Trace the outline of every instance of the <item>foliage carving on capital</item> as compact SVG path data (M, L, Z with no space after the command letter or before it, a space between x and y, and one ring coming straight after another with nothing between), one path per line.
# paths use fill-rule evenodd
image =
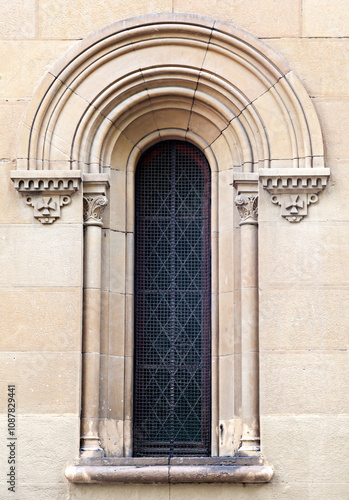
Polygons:
M106 196L100 194L96 195L86 195L83 197L84 209L84 221L85 225L93 225L102 226L103 224L102 218L104 210L108 203L108 200Z
M250 196L252 195L238 194L235 199L235 204L239 212L241 220L240 225L245 224L258 224L258 196L256 195Z

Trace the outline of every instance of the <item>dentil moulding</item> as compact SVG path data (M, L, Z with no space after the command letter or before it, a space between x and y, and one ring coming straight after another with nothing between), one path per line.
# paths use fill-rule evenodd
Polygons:
M42 224L52 224L56 219L60 217L60 208L65 205L71 203L71 196L74 192L78 191L80 186L82 175L80 170L69 170L71 171L53 170L31 170L23 171L17 170L11 172L11 178L14 183L16 190L25 197L25 202L34 208L34 217L38 219Z
M259 170L259 175L263 188L267 190L270 194L272 203L277 204L281 206L281 216L292 222L300 222L308 213L308 205L318 202L318 194L326 187L330 174L330 168L304 168L300 169L296 168L292 169L284 168L267 168Z

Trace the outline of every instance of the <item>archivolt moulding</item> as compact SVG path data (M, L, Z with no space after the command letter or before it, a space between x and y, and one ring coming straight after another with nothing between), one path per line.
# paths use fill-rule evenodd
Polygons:
M129 150L148 135L156 132L158 141L162 138L162 130L173 128L196 134L204 140L207 148L211 148L223 162L222 149L226 149L223 168L236 168L245 171L256 171L260 167L323 167L323 148L320 127L310 99L297 77L279 56L261 42L243 31L224 23L193 15L164 14L144 17L113 24L85 39L64 56L45 77L24 120L19 144L17 168L22 170L77 169L87 172L102 172L110 168L121 168L123 160L117 152L122 148L124 157Z
M17 170L80 170L85 173L107 173L110 169L123 170L133 149L150 137L156 142L166 138L170 129L181 131L185 140L192 141L198 136L198 147L214 156L219 169L233 169L238 172L256 172L260 168L324 168L322 136L318 120L312 104L301 82L281 57L261 42L243 31L224 23L199 16L180 14L162 14L127 20L109 26L86 38L63 57L46 76L31 103L21 130L17 159Z

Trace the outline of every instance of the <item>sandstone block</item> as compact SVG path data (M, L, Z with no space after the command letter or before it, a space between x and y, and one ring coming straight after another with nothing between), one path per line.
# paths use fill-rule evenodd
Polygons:
M260 349L265 350L291 350L314 349L329 350L342 349L348 346L348 334L349 312L347 306L349 299L349 287L306 287L299 285L292 288L288 287L262 288L260 292Z
M260 352L260 380L261 414L280 414L284 415L311 414L349 414L349 399L343 395L348 394L349 386L349 378L348 355L345 348L343 350L333 351L264 351Z
M110 194L109 196L110 200L109 204L110 216L110 229L120 231L125 231L126 227L126 176L125 172L112 170L110 172Z
M122 294L111 293L109 297L109 333L109 351L110 355L117 356L122 356L124 353L124 339L125 317L125 303L126 297Z
M220 337L219 348L219 354L222 355L234 354L234 310L235 312L234 303L234 297L235 295L233 291L232 293L224 293L220 294L219 299L219 327L220 331L219 333Z
M234 231L223 231L218 234L219 248L219 291L222 293L226 292L230 292L234 290L234 274L233 270L234 266Z
M97 491L101 499L106 500L114 500L116 497L123 500L155 500L169 500L169 485L159 484L134 484L96 485L88 485L80 484L76 486L71 484L70 488L71 500L95 500Z
M283 36L288 37L299 36L300 32L300 1L285 0L282 4L271 0L263 2L256 0L247 3L242 0L237 0L233 2L229 0L217 1L203 0L174 0L174 12L195 12L195 13L229 22L246 30L258 37Z
M326 99L324 98L314 99L314 104L319 117L324 139L325 154L328 159L348 159L348 153L346 145L346 138L349 132L349 100L346 95L346 99ZM349 64L348 66L348 83L349 81Z
M219 359L219 415L221 419L225 420L229 420L234 418L234 380L233 376L234 370L234 355L227 355L225 356L220 356Z
M0 128L0 157L3 158L12 159L16 158L16 151L18 131L22 116L29 103L23 99L21 100L14 100L8 101L4 100L0 101L0 122L7 125Z
M62 473L62 465L73 460L77 455L79 448L79 420L78 416L61 416L43 415L23 416L19 415L18 418L18 472L20 479L18 485L19 492L23 485L31 486L33 482L33 477L37 477L36 482L37 486L50 483L58 485L65 482ZM38 467L42 470L42 474L37 474Z
M229 230L233 230L234 226L234 214L236 209L234 205L234 191L232 186L233 180L233 170L219 171L218 178L219 214L218 228L219 232Z
M349 14L347 0L304 0L302 7L302 32L304 37L347 37L349 34Z
M82 232L82 225L66 224L47 226L39 222L29 225L0 225L0 265L2 270L0 280L0 286L62 286L77 287L81 286L82 275L80 262L81 258Z
M17 288L0 288L0 316L2 320L0 324L0 333L2 341L2 347L4 351L17 351L20 345L21 351L79 351L81 344L81 288L66 288L62 287L56 288Z
M39 0L39 9L40 35L44 38L67 39L79 39L99 29L116 21L142 15L163 12L171 12L172 8L172 4L171 0L151 0L147 2L129 2L126 0L119 0L116 2L112 0L82 1L76 1L72 4L69 0L62 0L58 2L51 0ZM80 16L83 10L85 16Z
M123 420L124 416L124 376L123 378L124 370L124 358L116 356L109 356L108 371L108 416L113 419L118 420Z
M110 271L110 291L117 293L125 293L125 257L126 247L125 249L126 240L125 233L111 231L110 238L110 256L111 260Z
M21 415L30 414L63 414L67 413L78 414L80 403L79 391L80 377L79 373L80 363L80 353L70 353L41 351L43 352L4 352L0 354L0 376L2 393L6 394L7 384L17 384L16 396L18 401L18 411ZM1 413L5 413L7 408L7 401L3 398L0 409Z
M0 41L0 60L2 61L1 70L1 81L0 98L24 98L31 97L38 86L41 79L54 63L73 43L60 40L52 41L28 41Z
M309 94L313 97L349 97L349 43L348 39L302 39L269 39L267 43L285 57L291 67L298 74ZM319 71L319 63L321 60L321 71Z
M273 480L273 488L276 483L288 483L290 492L294 483L306 484L310 483L310 490L314 489L314 484L318 484L317 491L328 484L336 491L335 484L340 482L345 486L344 491L348 491L347 473L349 461L346 454L338 454L338 449L343 441L348 440L349 417L342 415L333 416L327 415L318 416L314 415L284 416L273 415L268 417L263 416L261 420L261 431L264 457L275 466L275 476ZM289 498L308 498L313 499L318 498L311 493L308 497L296 496ZM319 498L327 498L323 496Z
M0 33L0 38L15 39L25 39L34 38L36 34L36 4L35 0L14 0L10 2L2 1L1 4Z
M316 223L309 221L311 215L299 223L290 223L278 215L278 220L274 223L259 222L259 269L260 287L283 284L294 285L301 283L310 285L344 285L349 283L349 270L347 264L349 257L349 226L346 222L340 223ZM303 245L306 240L308 245Z

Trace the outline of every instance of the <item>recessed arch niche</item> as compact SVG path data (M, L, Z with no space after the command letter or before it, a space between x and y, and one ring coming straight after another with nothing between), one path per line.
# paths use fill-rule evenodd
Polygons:
M259 177L273 196L272 202L281 204L282 188L287 196L298 190L308 204L317 201L317 193L325 186L329 172L324 166L323 142L320 125L309 96L297 76L287 63L265 44L242 30L222 22L188 14L153 15L117 22L88 37L63 56L44 78L30 105L21 127L17 153L17 171L11 172L18 192L29 194L35 215L44 224L59 218L59 210L48 220L35 214L35 196L56 196L62 210L82 184L87 229L85 238L85 326L83 332L82 396L82 456L98 458L105 452L114 456L131 456L132 398L127 396L132 388L133 192L136 165L143 152L161 140L181 139L197 146L206 155L212 174L213 356L212 455L233 455L242 435L253 428L254 436L245 435L245 456L250 450L255 460L253 471L246 466L245 472L231 469L229 482L265 482L272 478L272 469L260 465L258 428L258 362L253 367L254 389L247 396L231 387L233 404L223 404L217 366L222 332L230 329L219 320L220 277L232 273L231 290L234 291L243 267L235 272L231 267L219 269L218 262L223 255L230 255L234 244L239 239L237 211L234 207L234 194L249 197L250 209L240 196L238 208L244 205L243 224L255 226L253 238L257 237L257 199ZM120 368L125 375L121 390L126 402L109 428L118 433L119 444L111 453L100 447L99 396L100 395L99 351L101 348L101 292L105 279L111 287L111 278L101 271L101 256L96 260L89 248L101 248L102 232L105 240L117 237L123 270L116 292L123 297L123 365ZM99 471L83 469L87 463L65 473L74 482L101 480L126 481L124 472L113 472L101 463ZM289 214L283 205L283 216L296 223L307 214L301 212L296 200L291 208L297 215ZM234 367L231 384L241 385L241 367ZM196 471L181 469L180 477L196 481ZM209 472L207 481L227 480L216 470ZM253 336L258 331L258 305L254 308ZM166 466L161 474L164 482L170 481ZM102 221L102 211L109 197L109 206ZM238 326L232 335L244 337ZM255 295L259 283L251 283ZM220 239L221 230L227 243ZM129 481L135 481L136 471Z

